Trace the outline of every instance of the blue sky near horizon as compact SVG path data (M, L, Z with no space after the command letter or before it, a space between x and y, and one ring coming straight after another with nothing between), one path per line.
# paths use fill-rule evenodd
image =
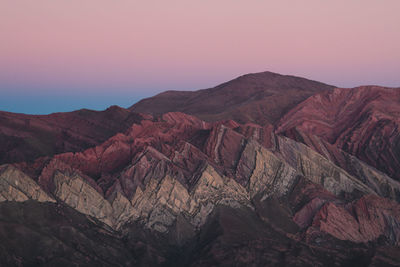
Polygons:
M31 114L36 115L42 115L49 114L57 112L67 112L76 110L84 108L95 110L103 110L109 106L111 102L106 99L102 99L94 98L91 99L78 97L71 98L49 97L28 97L30 98L11 96L2 96L0 102L0 110L5 111L17 113ZM112 101L117 105L124 107L129 107L127 101L122 100L118 101ZM132 99L133 104L139 100L136 99Z
M44 95L28 96L15 95L7 94L3 94L0 99L0 111L6 111L10 112L40 115L48 114L58 112L68 112L81 109L103 110L112 105L117 105L125 108L129 107L143 98L147 97L147 95L139 95L123 96L119 95L99 96L93 95L95 96L79 95L80 94L66 96L54 95L42 96Z

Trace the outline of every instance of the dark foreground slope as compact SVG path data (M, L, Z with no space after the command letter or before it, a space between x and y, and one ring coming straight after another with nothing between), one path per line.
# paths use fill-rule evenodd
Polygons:
M125 234L108 229L98 221L86 217L72 209L62 205L40 203L30 201L22 203L9 202L0 204L0 261L3 266L142 266L353 266L394 266L399 259L399 249L369 244L357 244L326 238L323 244L310 246L302 242L294 240L275 230L250 210L229 208L224 206L219 207L210 216L205 226L198 234L183 245L171 245L171 236L161 235L143 230L137 225L128 225L124 230Z
M272 123L276 122L283 115L293 107L310 96L318 92L334 88L332 86L298 77L282 75L270 72L261 72L263 73L248 74L222 84L213 88L195 91L169 91L162 93L150 98L144 99L133 105L130 109L135 112L139 112L155 114L161 114L173 111L178 111L193 115L207 121L212 121L232 119L238 122L255 122L259 124Z

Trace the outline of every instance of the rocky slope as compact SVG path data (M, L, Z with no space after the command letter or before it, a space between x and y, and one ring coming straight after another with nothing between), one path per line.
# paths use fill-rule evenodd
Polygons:
M17 183L5 185L3 191L12 190L12 194L3 196L3 201L36 201L51 210L55 202L87 216L99 227L115 233L113 238L126 240L136 231L144 231L149 234L138 241L136 236L126 247L144 246L144 254L130 254L126 261L158 265L165 264L188 266L229 265L235 263L242 265L278 264L314 266L364 264L399 263L397 246L400 241L400 205L394 200L383 198L380 191L363 183L361 178L353 176L307 146L287 138L275 135L271 127L252 124L239 124L233 121L208 123L182 113L168 113L158 117L150 118L132 126L125 134L119 133L100 145L81 152L59 154L43 164L29 164L3 165L0 178L5 181L11 177L19 177ZM154 253L152 242L165 245ZM381 251L382 246L389 246L393 251ZM149 262L148 253L156 257L153 262ZM52 262L48 256L37 260ZM392 190L397 190L399 184L395 182ZM26 171L37 168L34 172ZM6 254L7 259L13 256Z
M342 89L338 88L314 95L299 105L282 118L277 129L278 133L283 134L291 138L305 143L320 152L334 158L339 153L333 150L338 148L383 172L396 180L400 180L400 151L400 136L399 132L400 118L400 88L388 88L373 86L348 89ZM321 141L325 141L328 145L321 145Z
M130 109L135 112L158 114L174 111L178 111L198 116L200 118L207 121L214 121L231 119L240 122L255 122L262 125L266 123L273 123L280 119L284 114L296 105L315 93L334 88L332 86L298 77L277 74L270 72L261 72L263 73L248 74L222 84L213 88L195 91L169 91L162 93L150 98L144 99L133 105Z

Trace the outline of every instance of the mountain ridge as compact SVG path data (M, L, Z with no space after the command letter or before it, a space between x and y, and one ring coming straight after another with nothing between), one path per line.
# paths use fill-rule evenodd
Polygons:
M224 101L219 107L212 102L191 115L180 111L146 114L115 107L99 113L85 110L70 113L49 115L47 120L33 120L34 129L49 129L44 136L57 134L61 127L76 126L69 131L79 140L67 139L76 149L64 149L0 166L0 263L12 266L29 265L47 265L70 266L78 264L90 266L245 266L398 266L400 261L400 182L395 179L396 162L389 160L397 148L400 100L397 90L371 86L352 89L341 89L304 79L265 72L266 82L255 74L243 76L214 88L191 92L165 92L163 102L177 95L189 107L194 101L186 94L210 94L201 101ZM24 115L15 115L17 120L9 124L0 119L0 132L16 137L36 137L38 145L46 139L27 128ZM376 152L363 160L364 151ZM386 144L384 152L377 153L380 144ZM380 168L373 163L379 162L388 169ZM7 152L9 147L0 144L0 148ZM260 105L269 103L266 109L259 109ZM165 109L177 104L174 99ZM365 138L365 134L373 136L378 138ZM32 244L22 240L36 240ZM365 149L347 149L358 146ZM278 111L272 109L282 104Z
M132 111L143 113L160 114L168 112L178 111L197 116L202 119L209 121L224 120L231 119L241 122L252 121L260 124L273 123L279 119L282 115L292 107L313 94L321 90L331 89L335 87L328 85L322 83L290 75L282 75L270 72L260 72L262 73L247 74L212 88L193 91L167 91L150 98L144 99L135 104L129 108Z

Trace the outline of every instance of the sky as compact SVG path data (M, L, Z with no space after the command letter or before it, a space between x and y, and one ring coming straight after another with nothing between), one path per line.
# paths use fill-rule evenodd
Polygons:
M373 84L396 87L400 86L400 0L337 0L333 1L313 0L204 0L200 1L184 0L155 1L119 0L0 0L0 110L36 114L42 114L86 108L100 110L114 104L127 107L144 97L148 97L165 90L194 90L212 87L246 73L269 71L305 77L341 87L351 87L368 84Z

